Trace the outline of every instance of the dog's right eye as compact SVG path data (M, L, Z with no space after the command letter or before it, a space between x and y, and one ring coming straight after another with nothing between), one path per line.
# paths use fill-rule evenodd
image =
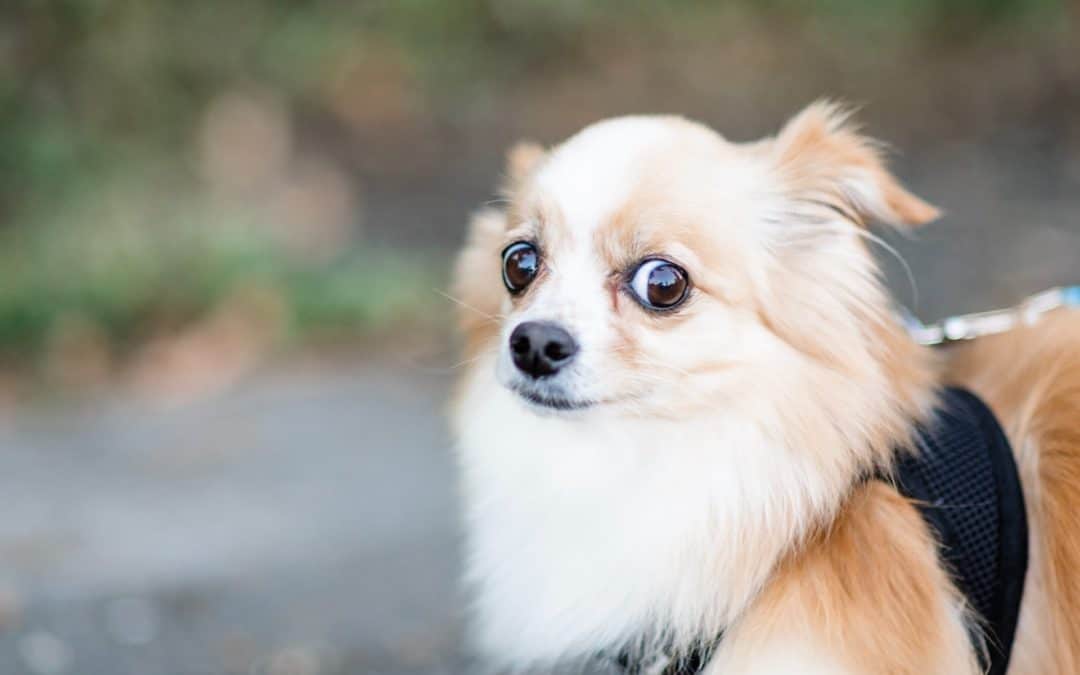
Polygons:
M532 281L538 273L540 264L539 254L535 246L528 242L515 242L503 250L503 263L502 274L504 283L509 291L515 294L524 290Z
M629 287L634 296L641 305L650 310L659 311L671 310L685 301L689 294L690 284L687 274L681 267L661 258L651 258L643 261L634 272L629 282Z

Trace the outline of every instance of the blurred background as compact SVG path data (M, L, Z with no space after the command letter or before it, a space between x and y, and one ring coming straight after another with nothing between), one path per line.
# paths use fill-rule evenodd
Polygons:
M894 256L882 256L894 292L925 319L1013 303L1028 293L1080 279L1080 5L1064 0L768 0L719 3L545 0L187 0L5 0L0 9L0 672L48 675L471 673L477 670L462 649L453 466L442 411L456 368L446 274L470 211L492 197L506 146L523 136L551 144L597 118L629 112L673 112L706 121L735 141L767 135L800 107L823 95L856 103L867 132L891 144L895 169L916 191L945 210L944 220L909 237L886 235L913 271L915 289Z

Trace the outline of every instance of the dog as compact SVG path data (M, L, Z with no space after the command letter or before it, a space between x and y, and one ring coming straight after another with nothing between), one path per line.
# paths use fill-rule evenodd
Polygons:
M861 134L841 105L819 101L795 116L774 137L733 144L704 125L671 116L630 116L600 121L550 149L523 142L508 152L503 204L477 213L454 273L466 362L452 406L465 518L466 582L473 596L469 638L492 669L520 671L600 659L642 673L973 675L986 671L1000 645L965 594L923 505L900 487L894 473L901 456L918 454L918 430L933 425L945 385L961 386L984 402L1004 432L1022 491L1024 565L1012 573L1022 588L1008 674L1080 673L1080 499L1080 311L1057 310L1037 324L939 351L920 346L903 329L871 253L869 223L915 228L938 218L938 210L906 189L886 168L879 144Z

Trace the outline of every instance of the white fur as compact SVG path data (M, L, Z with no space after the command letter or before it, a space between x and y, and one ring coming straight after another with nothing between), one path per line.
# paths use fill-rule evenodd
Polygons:
M629 116L604 121L585 128L555 151L536 175L536 186L541 192L558 196L559 207L566 222L572 223L576 240L584 240L609 216L625 203L630 191L640 178L640 172L649 170L640 160L652 149L672 137L672 129L655 118Z
M475 643L495 663L522 667L595 654L597 650L662 629L680 645L729 624L761 584L784 547L765 547L750 579L736 558L759 532L780 530L795 537L821 509L832 487L809 461L772 443L753 425L720 412L675 426L658 420L605 417L597 412L582 418L540 418L491 378L491 368L481 364L466 388L459 427L467 503L469 580L477 589Z
M562 251L558 261L558 272L539 288L527 309L514 315L514 320L504 322L501 345L506 345L510 334L518 324L528 321L552 321L571 328L576 341L587 347L560 378L565 394L577 399L606 400L612 393L602 385L603 380L599 375L604 366L602 346L612 340L611 328L607 320L608 297L603 288L605 272L601 269L591 249L583 243L567 245ZM522 377L513 366L508 350L500 349L497 367L500 382L508 386ZM510 313L509 300L503 311Z

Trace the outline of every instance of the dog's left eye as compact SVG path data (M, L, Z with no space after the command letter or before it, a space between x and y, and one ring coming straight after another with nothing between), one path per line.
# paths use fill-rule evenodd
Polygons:
M538 273L540 264L539 254L535 246L528 242L521 241L512 244L503 250L503 281L508 290L513 294L520 293L529 285Z
M660 259L647 259L640 264L634 272L629 284L631 290L639 302L647 308L659 310L671 309L684 302L688 294L690 285L687 273L680 267L666 260Z

